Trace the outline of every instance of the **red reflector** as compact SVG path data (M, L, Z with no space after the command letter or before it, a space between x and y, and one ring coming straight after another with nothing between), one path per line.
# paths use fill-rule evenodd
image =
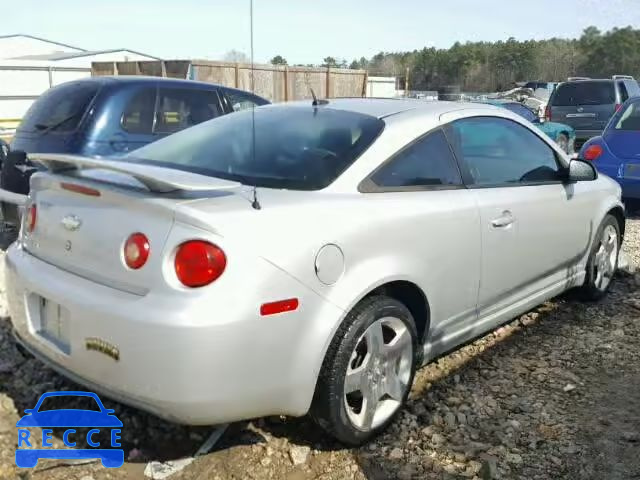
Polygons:
M146 263L150 253L150 245L147 237L143 234L138 232L131 235L129 237L125 243L124 248L124 258L127 266L132 269L139 269Z
M81 185L70 183L64 182L60 184L61 188L66 190L85 195L92 196L101 196L100 191L92 188Z
M265 316L296 310L299 306L299 302L297 298L283 300L276 302L263 304L260 308L260 315Z
M28 209L26 219L26 227L28 232L30 233L34 231L36 225L37 217L37 208L35 204L31 204L29 208Z
M620 104L616 104L615 107L615 111L617 112L621 109L622 105Z
M602 146L595 144L590 146L584 151L583 156L584 159L589 161L593 161L597 159L598 157L602 155L603 151L603 150Z
M211 283L221 276L226 267L226 257L223 251L217 246L205 241L194 240L185 242L178 247L174 263L176 274L181 283L186 286L192 288L205 286Z

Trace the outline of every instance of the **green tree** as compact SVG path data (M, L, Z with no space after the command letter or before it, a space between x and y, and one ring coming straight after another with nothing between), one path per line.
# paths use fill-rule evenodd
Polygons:
M334 68L338 66L337 60L333 57L329 56L323 59L323 63L322 66L325 67L330 67Z
M271 59L270 63L274 65L288 65L287 60L280 55L277 55Z

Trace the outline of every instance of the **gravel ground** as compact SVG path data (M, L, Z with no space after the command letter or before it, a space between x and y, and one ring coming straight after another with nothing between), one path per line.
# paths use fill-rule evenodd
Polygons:
M457 352L443 358L418 372L408 405L387 433L363 448L348 450L330 441L307 419L269 418L232 425L213 452L197 458L170 479L285 479L289 480L498 478L503 479L640 479L640 274L620 273L607 299L593 304L580 303L569 293L540 307ZM31 408L43 391L78 388L31 357L19 351L9 335L6 307L0 300L0 337L0 479L143 479L146 462L176 460L193 454L210 434L211 428L190 428L174 425L102 398L123 422L123 444L128 461L122 469L108 470L95 463L70 465L59 461L41 461L35 470L18 470L13 463L17 435L15 424L24 408ZM625 249L634 267L640 269L640 219L628 220ZM54 443L62 443L54 430Z

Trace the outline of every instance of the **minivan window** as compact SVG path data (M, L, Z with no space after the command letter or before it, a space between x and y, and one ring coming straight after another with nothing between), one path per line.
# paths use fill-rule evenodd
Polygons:
M95 82L71 82L52 88L41 95L32 105L24 116L19 128L22 131L43 131L68 132L74 131L78 126L87 109L101 86Z
M299 190L319 190L330 184L348 168L374 141L384 127L384 122L372 116L327 108L305 108L285 106L277 106L243 111L223 116L173 135L135 151L127 156L127 160L158 165L263 187Z
M234 111L239 111L253 108L265 104L258 101L260 100L251 95L246 94L242 92L231 90L226 90L226 95Z
M154 117L156 96L156 87L146 87L136 93L127 105L122 118L122 125L123 129L130 133L137 134L152 134Z
M551 105L558 106L595 105L606 105L615 103L615 93L613 81L582 81L578 82L562 84L557 88Z
M619 83L618 81L618 86L620 93L621 100L619 101L622 103L626 102L626 101L629 97L629 95L626 86L624 82L620 81Z
M155 133L173 133L198 124L221 115L221 108L218 95L215 91L191 89L167 88L160 88L158 107L156 118Z

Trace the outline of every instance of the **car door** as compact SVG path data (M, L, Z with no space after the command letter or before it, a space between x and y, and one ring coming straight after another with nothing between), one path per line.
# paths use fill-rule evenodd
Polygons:
M553 289L564 289L576 276L576 266L587 250L591 234L590 215L592 198L582 185L562 183L567 171L559 154L539 133L514 119L480 116L455 120L446 130L462 169L468 187L474 192L480 213L482 248L481 277L478 300L478 317L489 323L501 321L513 314L513 308L517 308Z
M389 238L389 249L411 254L411 263L416 265L416 282L426 294L430 305L430 326L425 348L426 358L431 358L475 336L476 305L480 276L480 255L479 216L473 193L464 187L458 166L442 129L438 128L406 147L376 170L359 188L364 193L384 194L386 208L398 209L398 217L385 226L386 233L379 236Z

